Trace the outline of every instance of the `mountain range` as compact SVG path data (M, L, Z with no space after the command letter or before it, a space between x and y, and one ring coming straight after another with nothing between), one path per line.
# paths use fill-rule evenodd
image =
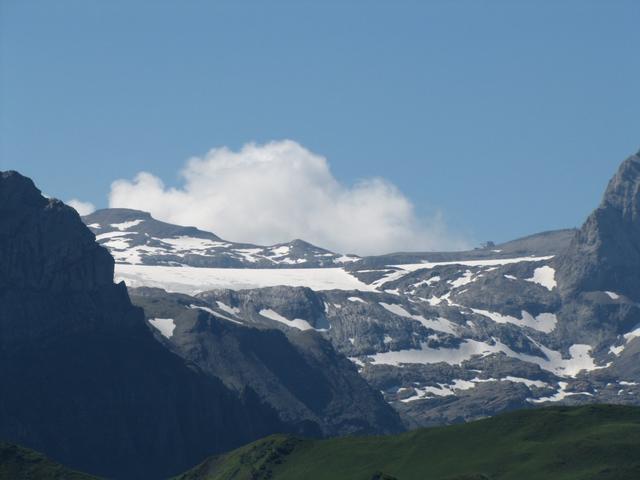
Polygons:
M491 244L466 252L411 252L359 258L337 254L304 243L304 255L293 247L299 241L260 249L267 262L251 259L242 269L222 259L246 254L246 248L188 227L168 226L145 213L129 210L101 210L83 219L117 260L115 276L129 284L133 302L143 307L148 317L172 318L179 330L182 316L176 309L149 308L149 297L169 304L180 292L185 313L195 304L231 324L279 330L289 336L315 332L356 365L361 376L400 414L406 427L456 423L514 409L549 404L638 403L640 375L635 363L640 347L640 314L637 303L640 260L639 156L634 155L625 160L610 183L599 206L581 228L545 232L498 245ZM277 250L281 255L279 263L264 253ZM216 246L198 245L205 234ZM143 256L141 244L156 250Z
M32 181L16 172L0 173L0 402L0 439L40 451L72 468L111 478L164 478L186 470L209 455L220 454L275 433L315 438L351 435L394 434L411 428L461 423L514 410L544 406L601 403L633 405L640 404L640 155L626 159L607 187L602 202L581 228L546 232L498 245L489 244L466 252L404 252L365 258L332 252L299 240L268 247L221 240L216 234L155 220L149 213L126 209L104 209L82 218L62 202L42 196Z

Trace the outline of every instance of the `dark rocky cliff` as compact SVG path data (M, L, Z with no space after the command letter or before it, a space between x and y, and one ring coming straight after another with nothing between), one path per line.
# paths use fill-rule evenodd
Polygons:
M229 449L266 434L285 429L272 410L262 405L250 389L238 394L228 389L217 379L207 375L170 352L156 340L145 322L143 312L131 304L124 284L113 284L113 260L106 250L96 244L93 234L84 226L76 212L59 201L44 198L30 180L15 172L1 172L0 177L0 438L34 448L72 467L112 478L161 478L180 471L212 453Z

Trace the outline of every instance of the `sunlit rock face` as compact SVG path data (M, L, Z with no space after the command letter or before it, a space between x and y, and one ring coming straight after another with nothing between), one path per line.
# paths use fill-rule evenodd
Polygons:
M625 160L609 183L600 205L588 218L573 240L568 250L559 260L559 281L562 293L568 295L590 291L610 291L636 300L640 299L640 157L637 153Z

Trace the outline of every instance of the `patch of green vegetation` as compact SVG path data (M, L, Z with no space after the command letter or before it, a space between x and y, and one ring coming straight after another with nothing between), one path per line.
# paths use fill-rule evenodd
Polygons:
M92 476L71 470L49 459L43 455L32 450L9 443L0 442L0 480L99 480Z
M224 455L212 457L188 472L176 478L176 480L216 479L259 480L266 480L274 478L273 469L279 466L294 450L299 444L306 441L298 438L284 435L273 435L245 446Z
M417 430L394 436L352 437L322 440L306 440L285 436L271 436L224 455L209 459L177 479L182 480L393 480L550 480L635 480L640 478L640 408L620 406L597 405L578 407L557 407L518 411L467 424Z

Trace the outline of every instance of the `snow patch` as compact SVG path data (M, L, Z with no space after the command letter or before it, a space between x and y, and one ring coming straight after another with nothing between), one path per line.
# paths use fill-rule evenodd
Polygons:
M456 379L450 384L438 383L438 386L427 386L420 388L415 387L416 394L400 401L404 403L408 403L417 400L428 398L434 395L437 396L446 396L455 395L456 390L466 390L474 388L476 385L471 381Z
M129 248L129 243L132 239L120 238L114 238L102 243L102 245L110 249L117 250L123 250Z
M558 285L555 279L555 271L552 267L546 266L542 266L544 267L539 267L534 270L533 276L525 281L536 283L546 288L550 291Z
M306 320L300 319L296 319L290 320L271 309L263 309L259 311L260 315L270 319L284 324L290 327L293 327L303 331L313 329L313 327Z
M640 325L637 325L634 329L627 333L622 336L624 341L622 345L618 346L612 346L609 348L609 352L617 356L619 356L624 350L629 342L635 338L640 337Z
M474 273L469 270L466 270L462 276L453 281L450 281L452 288L458 288L462 286L470 283L474 280L472 278Z
M237 315L240 313L240 309L236 307L231 307L220 301L216 301L216 303L220 309L228 313L233 315Z
M98 241L110 238L117 237L126 236L135 232L131 232L111 231L113 232L108 232L96 235L96 241Z
M347 301L356 302L367 304L368 302L358 297L348 297Z
M365 367L365 363L357 357L347 357L348 359L356 365L361 368L363 368Z
M121 231L127 230L132 227L138 225L143 222L144 222L144 219L138 219L136 220L128 221L120 223L112 224L110 225L111 227Z
M202 306L200 306L192 304L188 308L202 310L216 317L217 318L221 318L228 321L241 325L245 325L242 322L235 319L229 317L219 312L215 311L210 308Z
M171 338L173 334L175 328L175 324L174 319L168 318L149 318L149 323L160 332L163 336L167 338Z
M542 313L534 317L534 316L523 310L521 312L522 318L519 319L511 316L479 309L474 309L470 309L475 313L489 318L497 323L511 323L523 327L527 327L546 333L550 333L555 329L557 322L557 318L555 314L549 313Z
M190 253L206 253L208 249L214 248L219 247L217 248L230 247L229 243L211 240L211 239L183 236L177 236L179 237L167 238L158 238L157 240L169 245L175 249L181 251L187 251Z
M526 399L531 403L555 402L560 401L569 396L576 395L585 395L592 396L592 394L587 392L567 392L566 389L569 383L565 382L558 382L559 388L556 393L551 396L534 399Z
M507 376L500 380L505 381L509 381L515 383L522 383L529 387L535 386L536 387L543 388L548 386L547 382L536 380L532 380L524 378L511 376Z
M382 307L388 311L396 315L418 321L427 328L446 333L455 334L455 324L444 318L431 319L427 319L421 315L415 315L410 313L400 305L396 304L389 304L382 302L378 302Z
M343 255L334 259L334 263L351 263L356 261L360 259L360 257L349 255Z
M282 246L270 249L273 256L283 256L289 254L290 250L290 246L286 245Z

